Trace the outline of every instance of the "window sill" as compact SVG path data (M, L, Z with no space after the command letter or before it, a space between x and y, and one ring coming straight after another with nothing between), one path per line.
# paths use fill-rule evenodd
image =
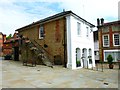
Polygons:
M38 39L42 40L45 38L41 37Z
M105 47L110 47L108 46L102 46Z
M118 46L120 46L120 45L113 45L117 47Z

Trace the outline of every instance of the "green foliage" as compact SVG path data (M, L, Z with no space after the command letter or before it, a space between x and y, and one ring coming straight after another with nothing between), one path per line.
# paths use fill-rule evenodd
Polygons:
M12 34L8 34L10 35L6 37L7 40L11 38L12 38Z
M103 60L100 60L101 65L103 62L104 64Z
M108 64L112 64L113 63L113 59L112 55L109 54L107 58Z
M78 60L77 59L76 64L80 64L80 60Z
M81 66L81 64L80 60L76 60L76 65L77 67Z

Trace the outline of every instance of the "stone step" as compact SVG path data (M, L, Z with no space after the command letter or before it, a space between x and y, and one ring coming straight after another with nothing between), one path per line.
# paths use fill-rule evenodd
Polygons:
M35 44L29 40L24 41L27 42L25 43L29 45L28 46L32 52L33 50L34 52L37 56L37 57L41 58L43 63L47 66L49 67L53 67L53 66L48 57L46 54L46 53L44 49L41 48L43 47L36 47L36 44Z
M35 47L31 47L30 50L37 50L37 48Z

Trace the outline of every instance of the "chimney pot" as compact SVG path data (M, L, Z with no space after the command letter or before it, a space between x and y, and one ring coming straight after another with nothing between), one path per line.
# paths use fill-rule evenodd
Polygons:
M100 21L98 17L97 19L97 25L99 28L100 25Z

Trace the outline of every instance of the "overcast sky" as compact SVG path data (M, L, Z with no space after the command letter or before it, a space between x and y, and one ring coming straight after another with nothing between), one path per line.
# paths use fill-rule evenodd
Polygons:
M0 32L1 32L8 35L11 33L13 34L15 31L17 29L24 26L29 24L31 23L47 17L61 12L62 12L64 8L66 11L70 10L72 11L89 22L95 25L96 25L96 19L99 18L104 18L105 20L105 22L109 22L118 20L118 3L120 0L0 0Z

